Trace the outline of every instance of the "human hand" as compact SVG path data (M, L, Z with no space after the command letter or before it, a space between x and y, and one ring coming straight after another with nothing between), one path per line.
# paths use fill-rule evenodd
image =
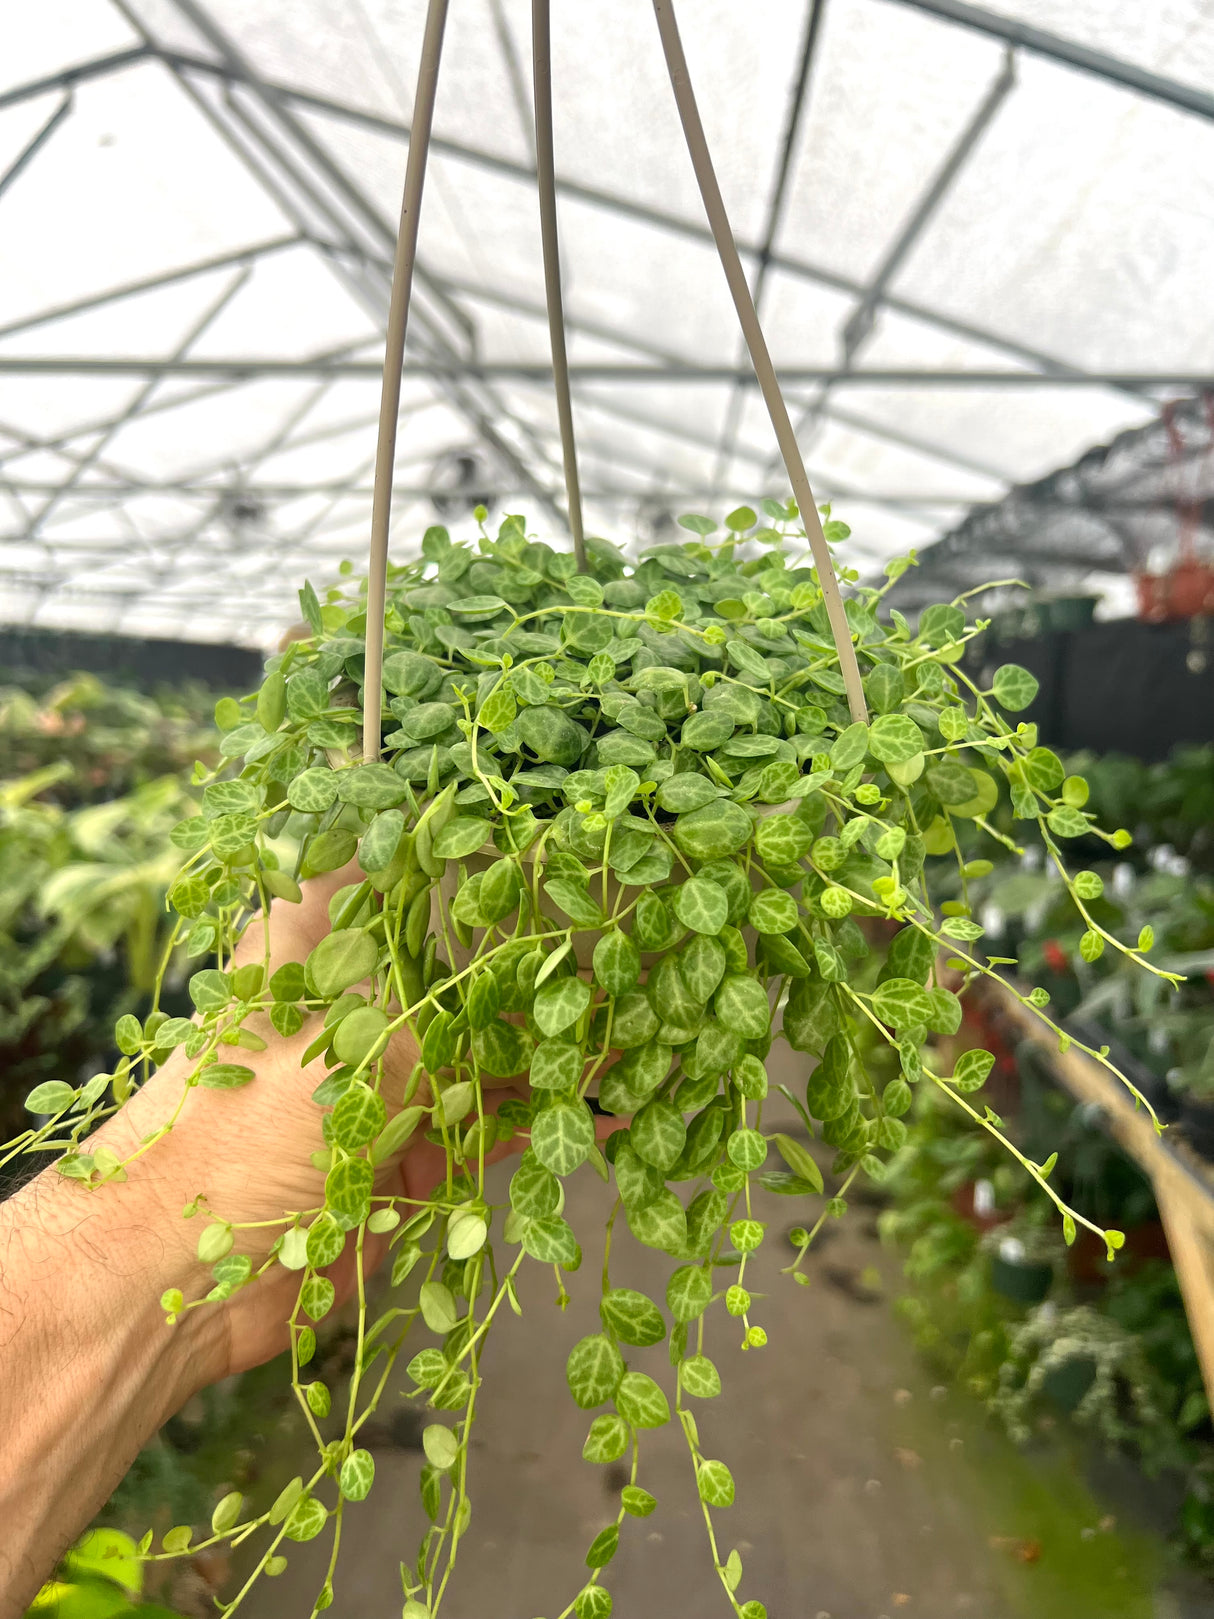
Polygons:
M319 1208L324 1202L324 1173L311 1159L322 1146L321 1111L310 1095L327 1071L322 1057L302 1066L301 1059L320 1028L319 1016L310 1017L296 1035L283 1038L260 1013L243 1025L267 1040L265 1052L239 1051L239 1061L254 1070L255 1080L233 1091L193 1087L174 1128L129 1165L129 1182L79 1194L96 1199L139 1193L162 1242L148 1289L180 1288L188 1301L204 1297L212 1285L209 1267L197 1258L198 1232L212 1219L233 1225L236 1251L251 1257L255 1273L284 1229L284 1216ZM299 1274L276 1264L224 1302L207 1303L194 1313L210 1318L191 1359L199 1386L256 1365L289 1346L288 1322L298 1293ZM329 901L341 887L362 877L356 867L308 881L299 904L274 901L269 918L270 973L286 962L302 962L329 929ZM109 1146L124 1161L173 1114L192 1064L179 1049L89 1144ZM379 1168L374 1194L424 1200L446 1175L446 1154L420 1135ZM418 1057L413 1036L401 1030L384 1053L383 1095L390 1117L397 1111ZM340 1304L357 1286L358 1255L351 1240L337 1262L326 1270ZM254 920L238 948L233 965L264 958L262 922ZM383 1259L389 1238L367 1232L361 1250L365 1275ZM485 1103L494 1110L519 1089L500 1088ZM517 1140L492 1149L489 1162L525 1145ZM187 1221L181 1211L201 1197L200 1213Z
M105 1146L127 1165L125 1175L92 1187L49 1168L0 1205L0 1431L6 1436L0 1478L0 1619L17 1619L55 1560L111 1493L143 1444L198 1388L258 1363L287 1347L300 1276L275 1262L226 1300L203 1303L168 1326L160 1297L178 1287L188 1301L204 1299L212 1285L211 1269L196 1256L199 1230L211 1218L232 1223L237 1246L258 1268L268 1259L287 1216L318 1209L324 1202L324 1173L311 1158L323 1146L322 1111L310 1098L326 1069L321 1059L300 1063L320 1024L317 1014L292 1037L278 1036L267 1019L248 1018L244 1025L266 1038L266 1050L238 1053L256 1077L234 1091L186 1085L193 1065L180 1048L88 1141L90 1151ZM339 888L362 875L353 867L307 883L300 904L275 902L267 920L254 919L232 965L263 958L268 936L270 971L289 961L302 962L329 929L328 901ZM419 1135L379 1168L375 1194L424 1200L446 1176L446 1153ZM418 1057L413 1039L402 1031L385 1050L383 1094L390 1115L398 1109ZM337 1263L326 1269L340 1303L357 1285L358 1254L350 1240ZM361 1260L365 1276L382 1258L389 1238L365 1232ZM520 1090L501 1087L484 1099L492 1110ZM489 1153L491 1160L525 1145L518 1139ZM202 1195L200 1217L182 1218Z

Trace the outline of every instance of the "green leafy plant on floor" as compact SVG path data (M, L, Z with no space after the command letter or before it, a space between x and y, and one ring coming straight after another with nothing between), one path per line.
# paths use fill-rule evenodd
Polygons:
M168 835L194 803L180 776L200 754L213 761L217 752L204 717L212 705L191 693L154 700L80 676L57 686L40 700L18 691L0 692L0 740L6 767L18 773L0 783L0 1125L7 1137L17 1128L30 1086L104 1067L112 1047L114 1021L122 1012L145 1009L160 974L169 935L163 897L180 861Z
M1139 974L1122 955L1105 951L1076 914L1065 886L1030 844L1024 861L1000 860L989 873L967 884L966 901L986 923L989 937L1015 958L1025 979L1047 987L1060 1013L1098 1023L1178 1095L1214 1102L1214 881L1207 875L1190 871L1165 854L1156 866L1094 860L1092 866L1104 889L1089 909L1106 930L1153 939L1152 959L1170 978Z
M735 1479L702 1437L697 1409L720 1392L708 1323L759 1353L766 1339L747 1269L767 1233L751 1211L751 1180L780 1158L787 1190L815 1199L823 1188L814 1159L791 1137L764 1128L765 1060L778 1022L792 1047L817 1056L799 1112L836 1152L842 1190L795 1232L790 1275L859 1174L879 1178L904 1139L914 1087L926 1085L1003 1145L1060 1209L1066 1240L1087 1224L1113 1252L1122 1240L1071 1209L974 1097L992 1060L971 1051L947 1074L922 1055L927 1033L956 1031L962 1004L936 973L942 951L960 988L1000 970L965 904L934 905L933 862L957 860L956 825L984 830L1004 779L1016 814L1038 824L1087 931L1149 973L1148 940L1123 941L1091 914L1100 878L1066 873L1058 841L1095 833L1084 786L1014 718L1036 692L1028 672L1008 665L980 692L958 666L971 636L962 601L927 608L915 629L852 576L847 609L871 715L854 721L795 506L764 501L763 511L681 520L694 539L652 548L634 565L606 541L588 541L589 569L531 536L517 516L469 546L432 527L417 561L390 570L384 692L363 693L366 598L359 584L300 599L311 633L271 660L258 694L219 704L224 770L201 774L202 808L173 832L188 859L169 891L178 941L215 961L190 979L196 1018L126 1017L118 1025L119 1069L84 1086L43 1085L35 1106L56 1116L11 1149L57 1146L60 1172L95 1186L126 1171L113 1155L89 1152L88 1130L179 1045L190 1061L186 1089L251 1082L239 1048L261 1043L246 1021L264 1012L280 1035L316 1029L306 1060L324 1054L324 1206L283 1210L280 1237L264 1268L241 1252L242 1232L215 1209L199 1237L215 1281L205 1300L165 1295L169 1319L257 1283L261 1269L280 1264L300 1274L292 1327L293 1390L319 1441L317 1467L258 1514L230 1493L199 1540L189 1524L170 1529L155 1557L261 1537L255 1572L280 1573L291 1543L330 1534L335 1551L315 1609L328 1608L341 1520L372 1489L374 1462L357 1437L406 1355L412 1397L430 1408L420 1495L429 1526L403 1571L406 1619L438 1613L469 1516L468 1459L486 1338L528 1260L568 1277L582 1261L578 1235L562 1216L565 1178L595 1172L615 1187L600 1300L602 1330L570 1346L568 1389L589 1418L585 1458L627 1467L617 1512L587 1548L588 1579L561 1613L603 1619L613 1607L606 1575L628 1521L656 1508L644 1484L644 1434L674 1419L684 1433L715 1565L734 1614L762 1619L763 1603L742 1597L743 1561L717 1541L717 1515L734 1502ZM359 1352L344 1414L307 1369L335 1291L324 1271L350 1243L360 1260L366 1233L391 1234L395 1287L417 1270L422 1291L359 1323ZM331 930L302 963L228 966L236 939L256 913L300 899L299 882L357 859L362 874L331 901ZM376 1167L420 1131L446 1151L446 1181L425 1203L376 1193ZM624 1231L672 1259L664 1301L611 1284L611 1245ZM390 1115L383 1095L385 1043L408 1030L421 1052L401 1107ZM484 1176L487 1150L511 1131L529 1137L503 1206L493 1206ZM882 981L861 989L864 918L897 924ZM360 763L360 713L368 700L389 720L385 759ZM635 1368L635 1349L669 1346L671 1387ZM521 1075L531 1098L489 1111L486 1089ZM896 1076L879 1084L858 1054L874 1039L890 1052ZM591 1102L620 1123L600 1151ZM288 871L274 839L296 837L299 860ZM1044 993L1023 997L1051 1029Z
M979 1399L1015 1440L1023 1444L1063 1422L1138 1460L1150 1477L1165 1469L1184 1478L1187 1490L1175 1534L1191 1558L1202 1565L1214 1564L1214 1514L1211 1509L1214 1451L1201 1372L1175 1274L1169 1262L1150 1258L1120 1264L1100 1279L1069 1275L1049 1201L990 1144L960 1129L934 1095L920 1090L910 1117L908 1143L893 1164L885 1189L890 1202L881 1220L883 1234L904 1247L908 1288L897 1305L918 1346L939 1373ZM1035 1075L1022 1072L1022 1106L1009 1126L1030 1153L1048 1131L1061 1153L1052 1178L1065 1193L1132 1227L1147 1228L1156 1211L1147 1185L1124 1157L1055 1087L1037 1094ZM984 1220L967 1214L975 1186L983 1187ZM1038 1282L1027 1293L1013 1285L1019 1272Z
M121 1531L97 1527L87 1532L62 1560L53 1577L39 1593L27 1612L27 1619L180 1619L170 1609L141 1600L144 1584L143 1560L135 1541Z

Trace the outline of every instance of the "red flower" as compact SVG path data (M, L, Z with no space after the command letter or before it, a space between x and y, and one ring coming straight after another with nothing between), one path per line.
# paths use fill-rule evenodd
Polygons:
M1043 948L1043 953L1046 963L1053 972L1060 973L1067 971L1069 967L1069 958L1055 939L1045 941Z

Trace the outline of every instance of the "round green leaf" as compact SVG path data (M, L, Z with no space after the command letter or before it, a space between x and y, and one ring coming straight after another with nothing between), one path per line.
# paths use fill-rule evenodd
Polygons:
M378 947L370 935L358 929L346 928L331 933L321 940L307 958L306 973L317 995L323 1000L331 1000L369 976L375 969L378 959Z
M400 803L406 796L406 787L401 778L389 765L381 763L366 763L338 772L336 776L338 795L342 801L364 809L381 810Z
M451 1429L441 1424L430 1424L423 1429L422 1436L423 1451L431 1465L445 1472L454 1465L458 1457L459 1447L456 1437Z
M481 819L468 817L457 817L446 825L433 840L433 848L436 856L443 859L461 859L473 853L489 840L490 830L488 823Z
M657 1428L669 1421L670 1413L667 1398L658 1384L646 1374L626 1371L620 1379L614 1393L615 1402L621 1415L639 1429Z
M731 738L735 729L735 720L719 706L693 714L683 724L680 737L681 745L702 752L710 752Z
M548 980L536 994L533 1009L533 1016L542 1033L548 1036L555 1036L576 1023L590 1004L592 993L590 985L580 978L554 978Z
M386 1106L382 1098L362 1081L353 1084L338 1101L330 1121L330 1135L333 1142L349 1151L354 1152L370 1144L379 1134L387 1122Z
M522 1236L522 1246L531 1257L544 1264L555 1264L572 1271L580 1268L582 1253L571 1227L560 1216L529 1219Z
M355 1449L342 1464L339 1481L341 1493L346 1500L359 1501L365 1499L370 1492L374 1481L375 1467L374 1460L370 1452L364 1449Z
M618 1414L600 1414L592 1422L582 1452L584 1460L596 1464L606 1464L617 1460L627 1452L630 1440L630 1432L626 1423Z
M877 1017L897 1030L926 1027L932 1018L933 1006L926 991L911 979L893 978L878 986L873 994L872 1005Z
M619 1538L619 1525L611 1524L597 1535L588 1550L585 1560L587 1566L593 1569L606 1566L613 1558L618 1548Z
M305 1543L314 1539L323 1531L329 1515L323 1504L312 1496L304 1496L297 1503L286 1520L285 1529L286 1538L298 1543Z
M472 1054L481 1073L498 1078L511 1078L526 1071L533 1046L531 1036L523 1029L500 1018L487 1027L473 1032L471 1040Z
M687 1238L687 1218L683 1206L674 1193L667 1189L661 1191L642 1207L628 1207L626 1211L629 1229L635 1238L644 1245L675 1255L683 1254Z
M592 1584L584 1587L574 1600L574 1611L575 1619L610 1619L613 1609L613 1600L609 1591L601 1585Z
M389 808L377 814L362 837L359 846L359 863L363 870L369 872L378 872L386 869L394 858L405 830L405 816L400 810Z
M686 1138L686 1127L681 1113L671 1102L655 1100L646 1104L635 1117L629 1131L629 1137L634 1149L643 1161L664 1172L670 1172L682 1153Z
M571 1350L566 1363L566 1379L574 1401L583 1410L607 1403L615 1394L625 1373L624 1361L615 1345L603 1333L582 1338Z
M676 890L673 901L675 914L684 927L702 935L716 935L727 924L729 912L728 896L720 886L705 877L694 877L689 879Z
M681 852L691 858L704 861L723 858L738 852L749 842L753 829L751 817L742 806L721 798L680 816L674 826L674 839Z
M596 980L612 997L622 996L635 987L639 979L641 970L641 957L639 949L631 937L616 928L601 937L595 945L592 961Z
M686 1392L694 1397L703 1399L714 1398L720 1395L722 1386L719 1373L714 1363L707 1356L697 1355L686 1359L679 1368L679 1375L682 1385Z
M594 1122L592 1114L584 1102L559 1102L542 1109L533 1118L531 1126L532 1149L541 1163L559 1178L571 1174L585 1161L594 1145Z
M513 724L519 740L541 761L571 767L578 762L588 740L587 733L567 716L563 710L553 705L523 708Z
M702 808L706 805L727 795L728 789L715 783L705 776L686 770L670 777L657 788L656 801L660 808L670 813L683 814Z
M336 772L324 767L313 767L305 770L295 776L288 786L287 797L293 808L308 813L322 813L330 808L336 801L338 793Z
M922 732L912 719L902 714L891 713L881 715L871 723L868 734L868 750L874 758L885 764L904 763L922 752L926 744Z
M657 1306L643 1293L629 1288L614 1288L603 1294L600 1300L600 1313L604 1326L626 1344L637 1347L646 1347L662 1342L666 1333L665 1322Z
M993 695L998 703L1008 712L1018 712L1030 706L1039 691L1039 682L1029 671L1016 664L1006 664L996 671L992 686Z
M337 1163L327 1173L325 1185L326 1205L340 1223L344 1223L351 1229L365 1220L369 1212L374 1180L374 1167L364 1158L348 1158Z
M761 1167L767 1156L767 1142L759 1131L747 1128L734 1130L726 1144L727 1155L736 1166L744 1171L751 1172Z
M697 1009L703 1007L721 983L728 961L727 952L718 938L697 934L682 950L676 958L678 980ZM673 997L662 1005L669 1015L673 1010Z
M532 1056L529 1078L532 1089L565 1091L574 1089L580 1082L585 1064L584 1054L577 1045L557 1039L548 1039L537 1044Z
M786 933L796 925L800 913L796 900L783 889L763 889L753 897L749 910L749 923L759 934L774 935Z
M704 1460L699 1465L697 1472L697 1484L701 1499L709 1506L723 1508L731 1506L735 1498L735 1484L729 1469L724 1462L716 1460Z
M605 923L605 917L599 904L590 894L584 883L564 878L553 878L544 883L544 891L566 915L580 928L602 928Z
M561 1190L558 1180L536 1157L533 1151L529 1150L524 1153L510 1182L509 1195L512 1209L521 1216L532 1219L548 1217L556 1213L561 1201Z
M428 1281L421 1285L419 1301L423 1319L432 1332L444 1335L454 1329L459 1318L454 1297L449 1288L440 1282Z
M838 772L846 772L863 760L868 750L869 733L867 725L862 722L854 722L839 734L829 750L832 767Z
M449 1230L447 1246L449 1256L452 1260L461 1261L470 1258L484 1247L488 1234L488 1227L485 1220L477 1215L469 1213L454 1221Z
M762 1039L770 1028L771 1013L766 989L759 981L744 974L731 973L726 975L716 993L714 1000L714 1009L717 1017L724 1026L746 1039Z
M793 813L766 816L759 821L755 836L756 849L760 857L769 868L794 867L809 850L814 840L812 831L806 823Z
M59 1114L72 1106L78 1094L75 1088L62 1081L51 1080L42 1082L31 1091L25 1101L25 1108L34 1114L43 1115Z
M384 1032L389 1026L389 1016L379 1007L358 1007L346 1015L337 1025L332 1048L337 1057L344 1063L356 1068L372 1055L382 1049Z
M703 1267L688 1265L674 1271L668 1281L666 1292L667 1303L673 1317L678 1322L692 1321L703 1314L711 1300L713 1290L711 1273Z

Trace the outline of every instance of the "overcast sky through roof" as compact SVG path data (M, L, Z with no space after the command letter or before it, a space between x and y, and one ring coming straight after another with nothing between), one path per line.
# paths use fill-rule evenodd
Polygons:
M0 71L0 592L5 620L266 645L293 616L296 586L365 553L384 319L424 0L42 0L11 21ZM1021 0L996 14L948 0L717 0L682 0L678 17L722 187L817 492L853 526L851 559L864 568L943 533L966 511L1157 414L1158 402L1214 371L1214 0ZM576 422L589 528L629 544L689 508L721 514L742 499L787 491L758 391L737 384L745 354L679 129L649 0L557 0L553 21L556 162ZM394 555L407 556L438 511L459 532L477 496L559 531L560 455L551 389L530 128L530 9L525 0L451 0L425 200L398 452ZM1035 29L1009 57L1008 22Z

